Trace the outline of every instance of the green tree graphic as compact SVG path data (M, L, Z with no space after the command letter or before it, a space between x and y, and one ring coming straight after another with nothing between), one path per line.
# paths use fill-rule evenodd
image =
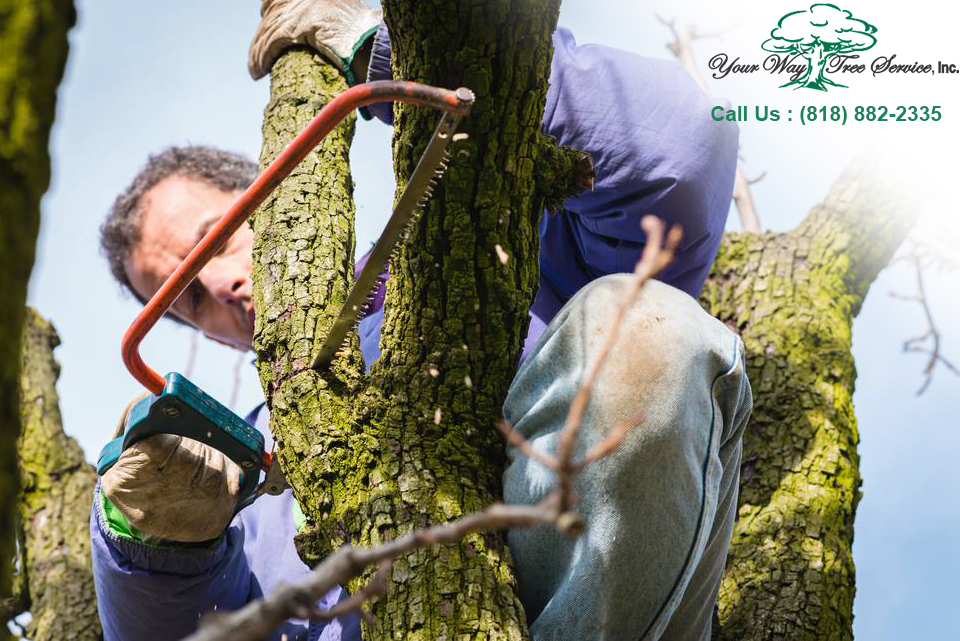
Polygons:
M841 9L834 5L822 3L812 5L809 9L788 13L779 20L777 28L771 31L770 38L763 43L762 47L765 51L803 56L808 61L808 68L802 76L782 86L799 88L804 87L827 92L827 85L846 87L827 78L824 73L827 61L833 56L871 49L877 42L873 35L878 29L867 22L853 18L851 12Z

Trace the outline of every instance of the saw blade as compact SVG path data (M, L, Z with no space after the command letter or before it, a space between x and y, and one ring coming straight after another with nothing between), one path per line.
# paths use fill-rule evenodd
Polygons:
M462 115L446 112L442 117L394 209L386 226L349 293L345 302L324 341L314 362L315 370L328 365L338 353L344 349L349 333L363 317L382 283L381 276L402 242L406 240L420 212L433 193L433 189L447 168L450 159L447 150Z

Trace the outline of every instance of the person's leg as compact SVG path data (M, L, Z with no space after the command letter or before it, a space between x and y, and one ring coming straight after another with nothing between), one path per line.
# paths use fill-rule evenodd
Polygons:
M705 313L691 296L652 280L628 313L618 341L595 386L578 447L580 455L623 420L637 421L619 450L581 473L574 484L580 499L577 509L586 519L586 530L577 540L568 540L547 527L508 533L521 593L534 640L585 639L600 641L630 641L661 638L666 630L682 630L683 639L706 638L735 507L740 435L751 408L751 396L744 372L740 339L725 326ZM571 401L603 340L630 276L618 274L596 280L584 288L559 312L515 377L504 405L504 417L539 450L553 452ZM503 490L507 503L534 503L547 495L556 484L553 473L511 449Z
M718 504L707 544L694 573L676 609L670 617L660 641L687 641L691 639L709 639L714 609L724 568L737 508L742 445L739 432L719 449L719 457L723 472L718 493Z

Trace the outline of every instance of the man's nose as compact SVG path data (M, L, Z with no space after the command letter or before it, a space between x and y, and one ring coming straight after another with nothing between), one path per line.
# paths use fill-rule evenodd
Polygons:
M249 277L240 270L229 265L211 263L203 270L199 276L204 285L215 299L222 304L231 305L244 301L249 295Z

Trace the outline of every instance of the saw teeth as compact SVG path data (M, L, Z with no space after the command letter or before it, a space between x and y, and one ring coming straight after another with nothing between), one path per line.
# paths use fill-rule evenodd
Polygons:
M381 265L380 272L373 281L372 290L366 293L366 299L359 304L341 310L345 320L349 318L349 311L355 312L356 318L352 321L346 320L351 326L339 349L333 354L338 357L348 355L352 349L349 337L349 331L355 331L359 322L367 315L386 280L385 272L402 251L403 246L410 238L420 217L435 194L435 190L452 162L453 156L450 149L446 147L438 157L434 156L430 161L436 163L434 171L428 176L422 176L418 179L426 178L426 183L423 188L419 198L407 213L407 223L399 230L398 238L389 251L386 259ZM456 126L452 121L444 128L445 117L441 121L440 138L446 138L455 132ZM426 158L426 150L421 157ZM318 356L317 363L322 362Z

